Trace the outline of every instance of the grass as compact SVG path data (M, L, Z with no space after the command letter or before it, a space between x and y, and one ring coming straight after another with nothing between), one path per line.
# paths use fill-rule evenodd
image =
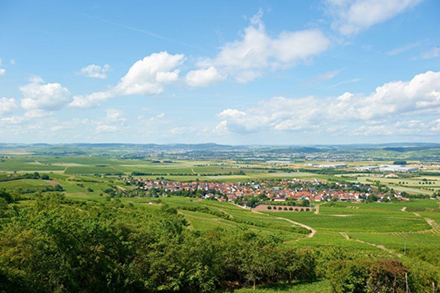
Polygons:
M322 214L316 215L312 213L302 213L276 212L278 213L264 212L266 213L287 218L310 226L316 229L337 232L380 232L411 231L417 231L429 229L431 227L422 219L417 217L412 214L394 213L390 212L376 211L371 210L366 213L361 210L356 212L350 211L350 213L345 214L341 214L339 210L335 210L335 214Z
M304 282L289 284L276 284L265 286L257 286L256 290L250 289L251 288L233 290L227 292L242 293L263 293L286 292L307 293L311 292L322 293L328 293L332 292L331 286L328 280L320 280L320 281L308 283Z
M51 186L52 185L46 182L46 181L35 179L25 179L21 180L16 180L12 181L0 182L0 189L13 190L20 188L25 189L35 189L35 188L39 190L44 188L45 187Z

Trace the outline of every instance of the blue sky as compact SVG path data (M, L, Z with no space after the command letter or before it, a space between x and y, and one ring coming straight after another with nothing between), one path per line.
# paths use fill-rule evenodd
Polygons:
M0 142L48 143L95 142L163 143L281 144L330 144L408 142L440 142L440 2L435 0L386 0L244 1L7 1L0 2Z

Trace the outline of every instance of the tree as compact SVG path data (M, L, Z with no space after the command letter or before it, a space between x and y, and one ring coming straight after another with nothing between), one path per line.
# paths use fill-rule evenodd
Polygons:
M7 192L3 190L0 190L0 198L3 198L7 203L11 203L13 202L13 198L10 193Z

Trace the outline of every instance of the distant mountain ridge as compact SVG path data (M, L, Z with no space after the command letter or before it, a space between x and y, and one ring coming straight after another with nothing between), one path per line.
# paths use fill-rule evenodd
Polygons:
M402 152L419 150L440 147L440 143L409 142L407 143L393 143L371 144L353 144L305 145L226 145L214 143L186 144L181 143L165 144L160 144L150 143L146 144L134 143L73 143L61 144L39 143L26 144L22 143L0 143L0 149L9 149L14 148L18 149L33 148L58 148L62 147L69 148L77 148L96 149L100 148L109 149L122 148L142 150L164 150L209 151L258 149L264 152L274 153L281 152L286 152L317 153L329 151L333 151L339 149L382 149L386 151Z

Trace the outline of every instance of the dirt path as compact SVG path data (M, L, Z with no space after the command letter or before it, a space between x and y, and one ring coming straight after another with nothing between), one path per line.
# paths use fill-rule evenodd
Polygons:
M386 248L384 245L378 244L373 243L369 242L359 239L354 238L350 236L345 232L339 232L341 236L345 238L347 240L352 240L378 248L385 251L389 253L398 256L400 259L402 256L402 254L396 253L394 250Z
M400 259L402 256L402 254L397 253L393 250L386 248L384 245L367 242L359 239L354 239L355 241L369 245L376 247L385 251L391 254L393 254L399 257Z
M231 218L235 218L233 216L224 210L216 207L217 209L227 215Z
M196 175L199 175L193 170L195 169L191 168L192 173Z
M433 229L429 230L435 234L440 234L440 225L434 220L427 218L425 218L426 221L432 228Z
M126 189L118 185L116 187L122 191L125 191L123 192L128 191Z
M300 226L312 232L309 234L304 238L299 239L296 241L307 238L312 238L316 234L317 230L309 226L302 223L297 222L283 217L278 217L266 214L254 210L250 210L253 212L258 214L263 215L269 216L280 220L284 220L289 222L295 225Z
M44 180L45 182L53 186L60 184L59 183L59 182L51 180Z
M307 229L311 231L312 232L305 237L307 238L312 238L316 234L317 230L307 225L285 218L281 217L276 217L276 219L285 220L291 223L302 227ZM300 240L302 239L297 239Z
M315 210L314 214L319 214L320 206L321 205L317 205L315 206Z

